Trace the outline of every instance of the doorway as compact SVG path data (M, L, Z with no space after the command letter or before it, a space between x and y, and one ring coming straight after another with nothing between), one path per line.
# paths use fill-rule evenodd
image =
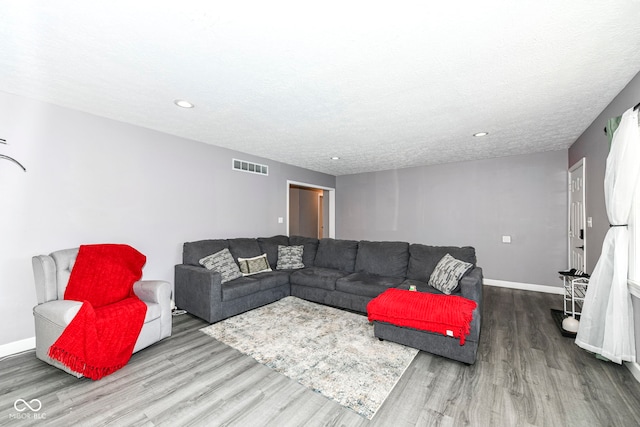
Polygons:
M321 239L327 237L335 238L335 189L316 185L291 181L287 181L287 231L288 235L296 235Z
M568 233L568 250L569 268L573 268L587 272L587 268L586 253L587 249L586 242L587 238L586 233L587 219L586 221L585 186L585 175L586 159L582 158L569 169L569 188L568 197L569 215L568 222L569 226Z

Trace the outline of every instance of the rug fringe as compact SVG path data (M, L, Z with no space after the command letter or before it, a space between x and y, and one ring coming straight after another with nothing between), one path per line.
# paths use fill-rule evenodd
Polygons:
M105 376L109 375L125 366L126 364L121 364L105 367L99 367L87 365L86 361L81 358L58 347L51 346L48 353L49 357L62 363L71 370L95 381L100 379Z

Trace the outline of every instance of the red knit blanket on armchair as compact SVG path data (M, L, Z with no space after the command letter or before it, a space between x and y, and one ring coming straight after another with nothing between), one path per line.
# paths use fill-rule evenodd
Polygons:
M146 257L135 249L127 245L104 244L100 245L81 245L64 296L65 300L83 301L80 310L49 350L49 356L59 361L74 371L94 380L99 379L114 372L126 365L132 355L135 344L143 325L147 307L133 292L133 284L142 277L142 268L146 262Z
M368 317L369 321L380 321L403 327L406 327L438 333L460 339L460 345L464 345L467 336L470 332L470 324L472 320L472 314L477 305L475 301L458 296L426 293L390 288L369 302L367 306Z

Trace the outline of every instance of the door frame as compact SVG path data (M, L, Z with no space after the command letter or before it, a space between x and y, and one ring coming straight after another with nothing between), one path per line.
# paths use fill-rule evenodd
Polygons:
M318 196L318 229L317 234L319 239L323 238L324 236L324 194L319 192L317 196Z
M574 172L582 166L582 198L583 202L582 207L582 214L584 229L583 243L584 247L583 251L584 263L584 270L586 273L588 268L587 257L587 228L586 205L586 159L584 156L570 167L567 174L568 183L567 187L568 193L567 198L568 202L567 245L567 267L571 266L572 247L571 238L572 192L572 183L571 179Z
M290 211L289 213L290 205L290 189L292 185L314 189L328 191L329 195L329 216L328 220L329 234L328 234L330 238L335 238L335 188L328 187L320 185L290 180L287 180L286 195L286 228L287 236L290 236Z

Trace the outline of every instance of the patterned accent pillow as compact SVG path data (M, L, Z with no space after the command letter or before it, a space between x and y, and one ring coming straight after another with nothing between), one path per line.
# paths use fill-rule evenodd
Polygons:
M242 275L248 276L262 272L268 271L272 271L268 262L266 253L259 256L250 258L243 258L239 257L238 262Z
M437 264L429 279L429 285L448 295L452 293L456 288L460 279L467 271L473 267L473 264L456 259L447 253Z
M276 269L281 270L285 270L300 269L305 267L302 261L303 256L304 246L302 245L292 246L288 246L278 245L278 258L277 262Z
M221 274L222 278L221 283L225 283L240 277L242 277L242 275L229 250L230 249L225 248L213 254L198 260L201 265L209 270L215 271Z

